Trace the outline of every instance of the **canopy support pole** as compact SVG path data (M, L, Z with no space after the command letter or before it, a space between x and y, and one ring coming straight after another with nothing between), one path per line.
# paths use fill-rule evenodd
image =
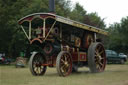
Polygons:
M31 39L31 20L29 23L29 39Z
M29 37L24 29L22 25L21 26L21 27L25 35L29 41L30 41Z

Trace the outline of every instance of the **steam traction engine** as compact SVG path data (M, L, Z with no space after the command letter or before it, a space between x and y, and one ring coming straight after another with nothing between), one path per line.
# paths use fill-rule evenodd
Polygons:
M55 67L56 66L57 71L60 76L65 76L69 75L72 71L76 71L78 67L88 66L89 67L91 72L95 73L96 72L100 72L104 71L106 63L106 59L105 52L103 45L102 46L101 42L97 42L97 36L95 35L100 34L107 35L107 32L98 28L97 28L84 24L53 14L49 13L35 13L22 18L23 19L20 19L18 23L20 24L22 29L24 33L28 39L31 45L37 45L38 47L32 55L30 59L29 64L30 70L33 75L43 75L46 71L47 66L51 67Z

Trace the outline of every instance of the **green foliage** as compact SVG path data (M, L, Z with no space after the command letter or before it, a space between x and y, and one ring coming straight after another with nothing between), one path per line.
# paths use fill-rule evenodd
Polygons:
M75 6L70 15L70 18L77 21L82 22L84 22L84 16L86 15L86 11L84 10L83 6L82 6L78 3L76 3Z
M70 0L55 0L56 7L55 11L56 9L56 14L59 15L66 17L68 17L69 16L71 11L71 6L70 8L71 4Z
M17 22L18 20L22 15L21 10L25 8L29 3L30 0L26 1L16 0L10 1L12 0L0 0L1 4L0 2L0 15L3 15L1 16L0 17L0 26L1 24L0 29L0 51L4 51L7 55L5 56L15 56L15 54L18 54L17 50L18 45L15 44L17 43L19 44L19 46L22 46L23 43L21 43L21 45L18 42L20 40L20 43L22 41L24 41L19 39L22 37L18 38L16 38L20 36L20 31L18 31L19 29ZM23 47L18 48L20 49Z
M108 47L110 49L116 50L118 52L123 52L128 53L128 43L127 45L128 41L127 37L128 35L128 17L124 18L122 18L121 23L114 23L114 24L110 26L108 31L109 31L110 35L109 38L110 36L109 40Z
M49 0L0 0L0 52L5 52L7 56L11 56L15 58L15 57L19 56L19 53L24 51L28 51L29 48L27 40L24 35L19 26L18 25L17 21L21 18L27 15L32 13L43 12L49 12ZM55 0L55 4L56 14L62 16L85 23L95 26L97 26L97 25L101 27L102 25L103 27L105 26L103 20L95 13L85 14L87 13L85 9L78 3L76 3L74 8L71 7L71 1L69 0ZM100 22L98 25L97 22ZM124 19L123 21L125 21Z
M99 17L97 13L90 13L86 15L84 19L84 23L89 25L94 26L99 28L104 29L106 26L104 22L104 19L101 19L100 15Z

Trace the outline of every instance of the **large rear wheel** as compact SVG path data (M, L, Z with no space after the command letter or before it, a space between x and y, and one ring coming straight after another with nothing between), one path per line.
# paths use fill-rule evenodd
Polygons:
M30 59L29 63L29 67L32 74L36 76L40 75L44 75L44 74L46 71L46 66L42 66L42 63L43 65L46 61L45 56L43 54L39 53L33 53Z
M92 43L89 48L88 51L88 64L91 72L94 73L99 72L103 72L105 68L106 64L106 57L105 50L102 44L100 43Z
M60 76L68 76L72 71L72 59L70 53L69 53L65 51L61 51L57 57L56 63L57 71Z

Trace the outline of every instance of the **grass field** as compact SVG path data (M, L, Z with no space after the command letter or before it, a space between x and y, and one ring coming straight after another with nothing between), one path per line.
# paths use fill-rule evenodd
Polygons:
M124 65L118 65L120 64L114 65L107 65L105 72L99 73L94 74L90 73L88 68L80 68L78 72L79 73L73 73L67 77L59 77L57 73L56 68L48 68L46 74L43 76L35 76L31 75L31 74L28 68L15 68L15 66L0 66L0 85L128 85L128 63Z

